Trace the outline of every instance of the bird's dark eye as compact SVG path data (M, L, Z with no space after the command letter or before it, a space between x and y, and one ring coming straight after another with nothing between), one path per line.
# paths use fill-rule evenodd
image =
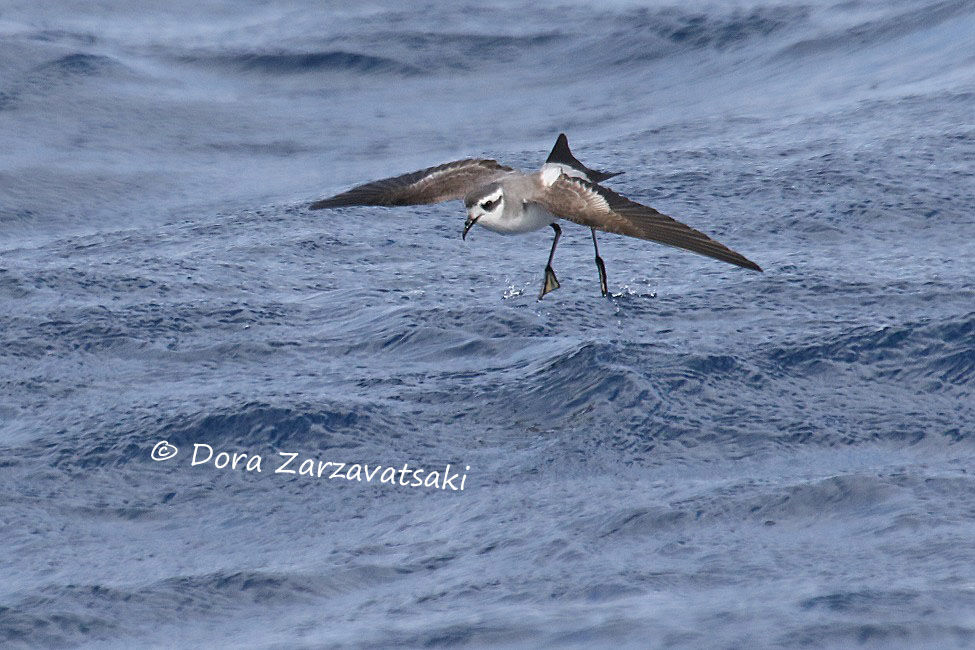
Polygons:
M486 201L481 203L480 205L485 211L489 212L495 208L501 199L499 198L492 201Z

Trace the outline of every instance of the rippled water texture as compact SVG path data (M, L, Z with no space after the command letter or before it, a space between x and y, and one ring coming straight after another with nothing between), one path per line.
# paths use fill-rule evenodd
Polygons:
M152 4L10 1L0 7L0 517L0 646L350 646L969 647L975 644L975 448L975 4L969 1L680 3L361 3L184 1ZM476 227L463 242L460 204L309 212L306 204L357 183L474 155L533 170L564 130L578 158L598 169L626 171L607 185L713 235L766 268L762 275L640 240L601 236L612 297L601 299L588 230L568 223L554 263L563 287L537 303L550 232L506 238ZM464 489L381 481L383 467L464 479ZM284 452L313 476L274 472ZM155 463L149 453L163 439L180 452ZM214 459L192 466L194 444L211 446ZM236 469L216 467L218 453L243 454Z

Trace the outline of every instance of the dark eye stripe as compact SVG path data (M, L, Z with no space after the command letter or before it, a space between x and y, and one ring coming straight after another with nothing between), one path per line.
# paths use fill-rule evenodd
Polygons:
M500 198L495 200L481 203L481 206L484 210L489 211L493 210L495 206L500 202Z

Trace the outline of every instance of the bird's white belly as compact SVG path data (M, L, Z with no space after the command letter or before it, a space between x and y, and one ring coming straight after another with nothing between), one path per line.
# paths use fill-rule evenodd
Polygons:
M478 224L493 231L504 234L514 234L530 232L544 228L558 221L557 217L535 203L529 203L513 214L508 214L507 210L499 216L485 214L478 220Z

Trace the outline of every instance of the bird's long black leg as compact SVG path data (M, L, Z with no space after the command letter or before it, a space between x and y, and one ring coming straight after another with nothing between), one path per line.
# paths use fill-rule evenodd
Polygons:
M557 245L561 236L561 228L555 223L550 224L555 232L553 243L545 270L545 276L543 286L537 300L541 300L547 293L561 287L552 268L552 263Z
M598 245L597 245L595 229L591 228L592 237L595 253L595 259L599 274L600 284L602 296L608 296L608 290L607 277L604 263L598 252Z

